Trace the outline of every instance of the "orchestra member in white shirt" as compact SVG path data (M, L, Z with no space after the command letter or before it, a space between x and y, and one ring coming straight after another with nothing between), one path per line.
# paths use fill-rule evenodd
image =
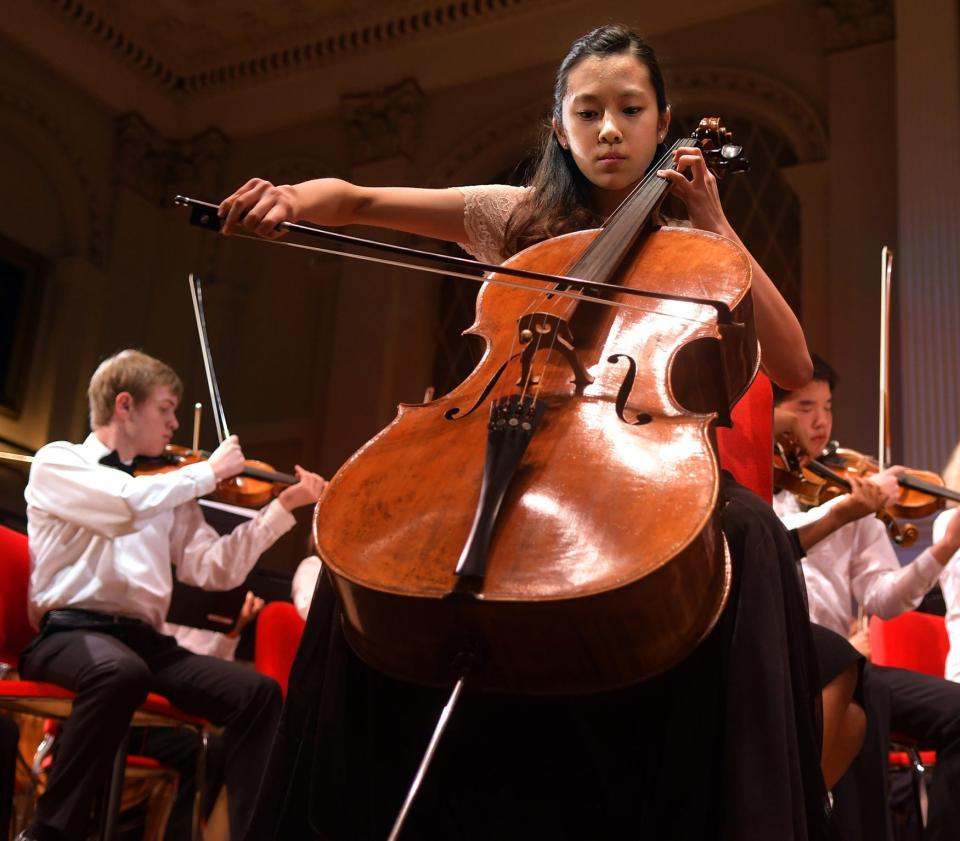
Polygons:
M866 614L888 619L917 607L960 546L960 518L955 519L935 542L909 564L901 567L882 523L873 515L897 498L897 475L904 468L892 467L868 479L852 479L853 492L806 510L791 493L781 490L774 495L774 508L788 529L793 529L806 556L802 564L811 620L844 635L851 633L852 605L855 600ZM866 665L862 682L868 721L867 735L859 757L834 792L838 818L845 830L842 838L872 840L891 837L886 778L886 757L891 729L938 751L937 772L930 790L928 823L924 839L960 839L960 802L954 794L960 787L960 686L918 672ZM774 387L777 413L790 412L809 448L802 461L820 455L829 440L832 427L832 395L837 376L827 363L814 354L814 379L804 388L791 392Z
M960 682L960 564L955 556L954 561L946 566L940 576L940 583L946 607L946 623L949 639L949 650L945 666L945 678L954 682ZM951 490L960 490L960 443L957 444L943 472L944 485ZM933 539L938 540L945 534L949 523L955 519L957 514L957 503L947 502L947 509L938 515L933 524Z
M125 350L104 361L93 375L88 391L92 432L81 445L55 441L37 452L26 491L31 561L29 612L40 633L21 655L20 672L25 679L53 682L77 692L72 714L66 723L46 790L38 802L35 817L20 838L59 841L84 837L94 800L135 710L150 691L160 692L180 708L223 727L231 836L244 836L281 707L279 687L270 679L222 659L195 655L161 632L172 590L172 567L180 581L209 589L229 589L242 583L262 552L294 525L293 508L314 504L323 488L323 478L297 467L298 483L287 488L252 520L222 537L206 524L195 499L211 492L218 481L240 474L245 460L236 436L226 439L207 460L165 474L133 476L134 457L160 455L178 427L175 413L181 394L180 380L169 366L138 351Z

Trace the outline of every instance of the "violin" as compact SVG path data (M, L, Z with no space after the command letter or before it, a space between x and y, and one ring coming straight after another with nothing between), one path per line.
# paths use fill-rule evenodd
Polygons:
M224 503L244 507L259 508L274 498L283 486L295 484L300 480L295 476L275 471L271 465L259 460L246 460L243 472L237 476L218 482L212 498ZM163 454L155 458L138 457L134 470L135 475L148 475L168 472L209 458L210 453L203 450L168 444Z
M839 447L836 441L831 441L819 459L812 460L802 468L793 450L778 443L774 459L774 481L776 486L793 492L802 503L813 507L853 489L849 477L868 478L880 472L879 464L871 457L851 449ZM960 492L946 488L942 478L936 473L908 468L897 476L900 494L897 500L877 515L884 522L893 541L905 548L917 540L918 531L914 525L899 526L897 519L923 519L944 508L947 499L960 502Z

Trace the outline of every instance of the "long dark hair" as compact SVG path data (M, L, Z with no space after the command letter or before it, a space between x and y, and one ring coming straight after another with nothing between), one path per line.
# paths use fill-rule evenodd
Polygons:
M590 208L590 182L579 170L570 152L561 146L552 128L549 124L544 130L538 163L529 183L532 189L514 209L506 226L503 251L509 255L545 239L573 231L599 226L603 219ZM570 71L583 59L589 57L604 57L628 52L646 67L655 91L659 113L663 114L668 107L662 73L653 50L637 33L622 25L606 25L593 30L576 41L559 67L555 81L552 116L557 123L562 123L562 108ZM666 152L662 145L657 148L656 161Z

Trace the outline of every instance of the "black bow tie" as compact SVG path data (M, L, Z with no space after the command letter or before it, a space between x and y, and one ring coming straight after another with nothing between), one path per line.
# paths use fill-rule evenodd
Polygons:
M120 470L134 476L134 464L126 464L121 461L119 457L118 453L115 449L99 460L100 464Z

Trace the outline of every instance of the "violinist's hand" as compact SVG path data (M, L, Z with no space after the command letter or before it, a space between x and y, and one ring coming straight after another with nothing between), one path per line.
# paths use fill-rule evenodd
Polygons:
M228 234L241 230L268 238L278 238L286 232L276 227L283 221L294 222L302 218L295 187L288 185L276 186L262 179L254 178L249 181L219 204L219 217L224 220L222 232Z
M796 414L780 407L774 407L774 438L779 441L789 450L796 450L800 466L804 466L819 454L813 452L813 447L804 429L799 423Z
M851 645L869 661L871 656L871 651L869 627L855 618L851 618L848 635L848 640Z
M326 480L318 474L308 471L297 465L295 469L295 473L300 481L296 484L288 487L278 495L278 499L289 512L301 506L316 504L327 484Z
M256 617L263 608L265 603L263 599L256 596L252 591L248 591L246 595L245 600L234 626L226 635L228 638L235 638L239 636L243 629L248 624Z
M244 470L245 460L237 435L231 435L223 441L211 455L208 460L218 481L231 478L238 475Z
M879 484L867 479L852 475L849 479L852 488L851 492L843 497L834 505L833 510L843 523L849 523L868 515L875 514L882 510L889 504L887 491Z
M737 240L721 206L716 179L713 173L708 169L701 150L696 147L679 147L674 154L677 170L660 170L656 173L670 182L672 186L672 194L678 198L685 204L692 224L695 228L716 233Z
M960 550L960 508L955 510L947 525L944 535L935 543L931 547L931 552L939 563L944 567ZM952 563L958 563L955 559Z
M893 465L874 475L869 477L868 481L877 485L882 489L885 495L885 500L884 507L888 506L896 502L900 495L900 490L897 479L898 475L904 472L906 468L898 465Z

